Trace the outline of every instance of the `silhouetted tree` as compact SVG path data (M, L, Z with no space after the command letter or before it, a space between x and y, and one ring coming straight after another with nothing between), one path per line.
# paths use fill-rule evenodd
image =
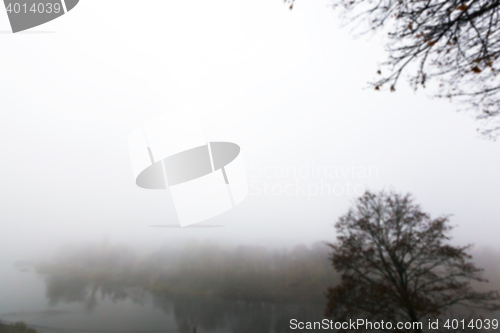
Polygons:
M476 292L471 286L471 281L486 282L479 273L483 271L470 262L471 257L467 252L471 246L452 246L446 242L451 238L447 235L452 228L449 224L448 216L431 219L430 215L422 211L409 194L405 195L382 192L375 194L367 192L355 202L354 207L336 223L337 242L329 245L333 251L331 259L334 267L341 275L341 283L327 291L328 304L326 310L326 315L338 321L354 318L391 322L395 325L396 322L417 322L443 314L456 304L490 310L500 309L496 301L500 299L498 292Z
M438 79L440 88L436 95L440 97L457 98L466 104L466 108L474 111L477 118L483 121L482 134L495 138L500 134L500 79L498 75L500 68L497 62L500 55L500 0L331 0L332 7L339 10L341 15L349 21L366 25L362 32L381 30L388 32L387 50L389 54L388 60L381 65L387 70L377 72L381 76L372 83L375 89L380 91L384 86L394 92L397 83L404 70L409 70L411 84L416 90L418 86L424 87L431 78ZM284 0L292 7L295 0Z

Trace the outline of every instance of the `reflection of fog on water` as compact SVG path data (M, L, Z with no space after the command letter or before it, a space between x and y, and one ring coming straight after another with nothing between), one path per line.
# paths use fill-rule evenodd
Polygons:
M58 330L40 330L40 332L63 332L60 328L68 328L91 332L110 332L171 331L192 332L195 326L198 333L213 332L228 333L263 332L291 332L290 319L296 319L303 322L320 321L323 317L325 301L324 293L329 286L334 286L339 281L328 260L329 250L324 245L300 246L287 250L274 250L253 246L240 246L234 247L202 243L195 243L183 248L164 247L153 253L141 253L126 246L116 246L105 243L91 246L73 246L65 248L49 260L41 261L18 261L13 265L11 274L2 282L12 286L22 286L22 290L13 290L10 297L0 297L0 319L11 322L24 321L39 328L58 327ZM478 263L485 268L492 288L499 289L498 256L487 252L475 256Z
M84 304L87 311L91 311L97 306L99 298L110 298L113 302L120 301L131 300L135 303L142 304L146 301L146 296L145 291L142 287L128 285L119 281L113 281L101 279L90 281L82 277L75 277L74 279L67 277L51 276L46 279L47 288L46 293L50 305L56 305L60 303L71 303L75 302Z
M290 318L297 318L303 320L320 320L322 317L323 306L315 304L280 304L240 301L231 301L213 298L176 297L172 300L157 298L154 299L155 305L168 311L172 305L175 318L180 329L188 329L195 326L204 330L215 331L223 331L243 333L249 332L290 332L289 324Z
M249 332L289 332L289 319L294 318L305 320L320 320L322 317L323 305L317 304L267 303L251 301L239 301L203 296L198 297L177 295L176 296L156 295L141 288L131 286L121 281L106 281L102 280L91 282L80 279L71 280L70 278L50 277L47 281L47 294L50 304L67 303L75 302L84 304L87 311L95 310L100 300L104 298L109 298L115 302L129 300L137 304L144 304L149 301L156 307L168 314L173 314L179 329L189 331L195 326L201 329L211 331L223 331L244 333Z
M199 332L209 331L222 332L289 332L291 318L303 321L322 320L324 307L323 293L328 285L334 282L334 276L327 260L327 251L321 246L311 248L299 247L291 251L276 252L260 248L226 248L203 244L181 250L164 249L153 254L140 256L128 248L105 245L98 248L66 249L52 261L36 264L36 270L45 280L47 300L53 306L74 303L83 305L88 314L99 310L99 303L104 300L119 302L127 301L140 305L148 304L175 318L176 325L181 330L191 331L196 326Z

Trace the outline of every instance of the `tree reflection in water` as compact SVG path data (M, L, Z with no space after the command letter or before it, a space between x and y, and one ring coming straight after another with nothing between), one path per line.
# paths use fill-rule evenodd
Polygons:
M176 297L171 300L155 298L155 304L160 307L162 302L173 302L176 321L180 328L185 329L196 326L206 331L222 331L243 333L266 332L290 332L290 319L295 318L301 321L318 321L322 319L323 305L319 304L262 303L263 302L233 301L223 299L211 298Z
M97 246L64 249L52 262L39 263L36 267L38 273L45 277L47 297L51 305L71 303L83 303L87 312L95 311L100 299L110 299L115 302L128 300L143 305L149 302L167 314L173 313L179 329L189 331L196 326L200 331L233 332L289 332L291 318L301 321L318 321L322 319L325 302L323 294L326 287L335 283L337 278L328 264L328 253L325 247L318 245L309 248L302 246L290 251L274 251L258 247L226 248L209 244L197 244L188 248L177 250L167 248L147 256L141 256L127 248L106 244Z

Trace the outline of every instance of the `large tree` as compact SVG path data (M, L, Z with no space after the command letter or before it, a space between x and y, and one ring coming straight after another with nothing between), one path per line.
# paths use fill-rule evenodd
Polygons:
M331 0L333 6L346 19L364 26L361 32L383 30L387 32L387 43L388 59L382 64L379 77L372 82L374 88L380 90L384 88L394 91L397 83L404 71L408 72L412 86L416 89L420 86L424 87L432 78L440 84L436 94L440 97L455 98L465 103L467 109L471 109L483 123L480 129L483 135L495 138L500 135L500 79L498 75L500 68L497 61L500 55L500 0ZM295 0L286 0L292 9Z
M450 227L448 216L432 218L413 202L411 195L381 192L377 194L367 192L355 202L353 208L336 223L337 239L336 243L330 245L333 251L331 259L334 267L341 275L341 283L327 291L328 302L326 315L338 321L356 318L364 318L370 320L397 322L418 322L437 317L457 305L470 306L487 310L496 310L500 308L496 301L500 299L497 291L479 292L472 289L471 282L488 282L481 277L481 270L470 261L471 257L468 253L470 246L453 246L448 243Z

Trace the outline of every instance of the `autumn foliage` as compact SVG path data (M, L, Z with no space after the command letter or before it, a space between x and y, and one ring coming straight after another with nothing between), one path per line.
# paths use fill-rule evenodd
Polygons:
M402 75L406 71L413 88L424 87L434 79L438 85L436 96L457 99L465 104L467 109L473 111L477 119L482 122L481 131L484 136L495 138L500 135L500 82L498 61L500 54L500 0L330 0L331 5L343 19L358 25L362 33L381 30L387 38L386 48L388 57L381 67L372 83L373 87L377 90L387 89L393 91ZM292 9L296 0L284 0Z

